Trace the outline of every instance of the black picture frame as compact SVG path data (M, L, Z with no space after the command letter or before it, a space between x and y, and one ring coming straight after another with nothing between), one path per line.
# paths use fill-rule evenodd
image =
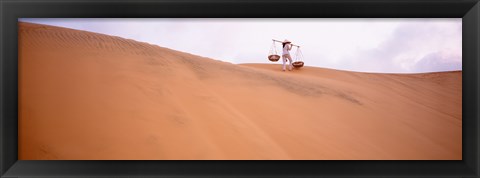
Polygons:
M479 103L480 15L480 0L308 0L287 1L273 0L203 0L199 1L183 0L140 0L114 0L110 1L100 0L37 0L0 0L0 54L0 102L0 173L1 177L102 177L109 176L142 177L146 176L163 177L242 177L246 176L259 177L422 177L478 177L480 168L479 155ZM163 18L286 18L462 18L463 73L462 79L463 133L463 160L459 161L199 161L53 161L34 161L18 160L17 151L18 81L18 40L18 18L36 18L54 18L58 17L69 18L148 18L152 17ZM283 12L288 9L288 13L278 13Z

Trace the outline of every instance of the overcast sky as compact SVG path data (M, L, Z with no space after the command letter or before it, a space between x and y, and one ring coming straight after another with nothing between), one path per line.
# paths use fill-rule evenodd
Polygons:
M155 19L69 19L24 18L19 21L53 25L128 38L198 55L233 63L272 63L267 58L273 39L282 40L287 39L300 46L304 57L304 65L354 71L390 73L415 73L441 71L462 70L462 18L433 19L313 19L194 19L167 19L163 18ZM281 50L281 46L277 44L277 52ZM296 48L291 51L294 56Z

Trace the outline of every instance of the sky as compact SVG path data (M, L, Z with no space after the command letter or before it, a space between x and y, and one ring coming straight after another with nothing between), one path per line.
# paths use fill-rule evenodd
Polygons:
M256 18L247 19L219 18L212 19L188 18L108 19L94 18L23 18L18 21L51 25L111 35L148 43L176 50L237 64L242 63L275 63L268 60L268 56L274 39L282 41L286 39L299 46L306 66L311 66L361 72L390 73L417 73L462 70L462 18L408 18L403 19L381 18L356 18L352 19L338 18L307 18L303 19L291 18L260 19ZM297 49L295 46L290 53L295 60ZM281 53L281 43L276 43L277 52Z

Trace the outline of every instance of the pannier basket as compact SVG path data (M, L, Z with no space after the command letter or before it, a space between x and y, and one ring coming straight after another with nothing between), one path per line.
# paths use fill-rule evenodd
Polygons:
M304 66L304 62L302 61L295 61L297 62L293 62L292 65L297 68L303 67Z
M268 58L270 61L275 62L279 60L280 58L280 56L275 54L271 55L269 55Z

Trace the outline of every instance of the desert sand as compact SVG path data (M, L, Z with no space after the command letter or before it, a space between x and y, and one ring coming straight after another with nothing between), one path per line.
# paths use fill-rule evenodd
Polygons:
M264 64L233 64L132 40L95 33L64 28L19 22L19 160L235 160L389 160L462 160L462 71L411 74L387 74L354 72L306 66L298 70L282 72L280 63ZM259 56L259 61L267 61L266 56Z

